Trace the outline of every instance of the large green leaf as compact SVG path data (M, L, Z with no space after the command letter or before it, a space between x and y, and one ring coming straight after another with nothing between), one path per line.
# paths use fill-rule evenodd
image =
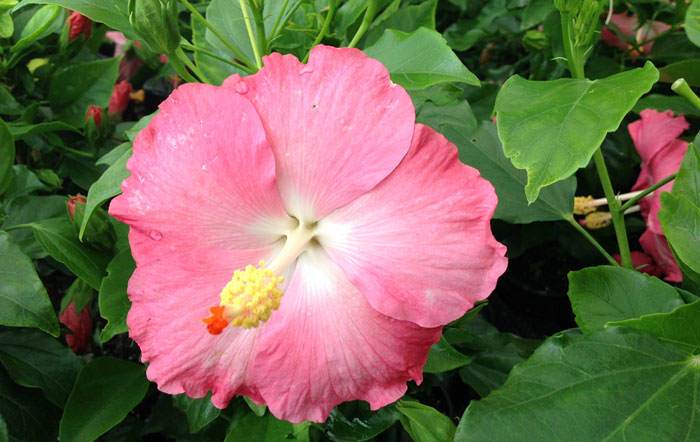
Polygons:
M686 14L684 26L686 34L689 40L693 42L696 46L700 46L700 1L694 0L688 8Z
M684 78L690 86L700 86L700 61L699 57L694 59L684 60L670 64L659 69L660 77L660 81L671 83L680 78Z
M55 336L59 336L59 328L56 316L46 291L34 268L33 264L29 258L21 252L17 245L13 244L6 232L0 231L0 277L0 325L16 327L34 327L45 331Z
M400 400L396 407L401 415L400 420L403 427L415 442L438 442L451 441L455 433L455 425L448 417L431 407L412 400Z
M424 372L429 373L439 373L449 371L469 364L472 360L472 358L459 352L443 337L435 344L431 347L428 359L424 367Z
M514 368L506 384L483 400L471 403L460 422L455 442L575 441L579 442L624 441L646 442L700 440L700 423L697 406L700 393L700 357L678 347L664 343L651 336L607 330L591 335L582 335L576 331L559 334L549 339L525 362Z
M367 55L381 61L388 69L394 81L408 89L422 89L437 84L447 82L458 82L478 86L480 83L477 77L467 69L456 55L451 50L441 35L435 31L425 28L420 28L413 32L409 33L388 29L375 44L365 49Z
M411 32L423 27L434 30L436 26L435 20L437 0L427 0L417 4L407 4L401 5L398 9L387 7L374 21L363 40L363 45L368 46L374 44L383 34L387 29L391 29L404 32ZM395 1L391 3L397 5L401 2Z
M216 51L214 52L226 54L229 59L237 58L250 65L254 65L254 57L252 48L244 22L240 2L227 0L212 0L206 10L206 17L211 26L223 34L223 36L237 51L235 52L227 45L222 42L217 36L207 29L205 35L206 40Z
M14 381L22 386L39 388L43 390L46 398L59 407L63 407L69 395L78 372L82 365L81 360L69 349L61 344L55 339L37 330L8 330L0 332L0 361Z
M0 414L6 423L10 442L44 442L56 440L57 424L59 415L57 409L43 398L38 391L22 388L14 383L0 366Z
M82 238L90 218L97 208L108 199L121 193L121 184L129 175L126 164L132 153L131 149L128 149L111 165L89 189L82 224L80 228L80 238Z
M115 358L103 357L95 359L84 367L80 372L66 404L63 416L60 423L59 435L62 442L79 442L92 441L122 421L131 410L142 401L147 391L149 384L145 377L145 369L142 365Z
M587 267L582 270L569 273L569 289L568 293L576 319L577 324L586 333L593 332L603 328L608 322L634 318L647 314L661 312L668 312L685 303L675 288L658 279L634 270L611 266Z
M607 132L616 130L624 117L643 94L647 92L658 79L658 70L649 62L642 68L634 69L601 80L571 79L561 79L550 81L530 81L516 75L510 78L501 88L496 101L498 131L506 155L517 168L527 170L528 182L525 191L528 202L535 202L542 188L571 176L578 169L587 165L595 151L599 148Z
M34 195L25 195L13 199L6 207L6 217L1 225L3 229L8 229L14 226L30 223L39 220L57 217L66 213L66 197L59 195L40 196ZM23 253L33 259L38 259L46 257L47 253L39 243L37 242L32 230L23 228L11 230L9 233L13 242L19 246Z
M120 58L115 57L102 60L71 64L55 72L51 78L48 97L51 106L59 115L63 119L71 125L78 126L83 124L86 111L90 105L96 105L102 107L106 107L118 76L118 70Z
M700 301L696 301L690 304L685 304L670 312L664 313L657 313L641 316L641 317L612 323L611 325L615 325L625 327L652 334L661 340L689 347L692 352L697 353L700 348L700 327L698 327L698 321L700 321Z
M108 341L116 335L127 331L126 318L129 309L131 305L126 292L129 279L134 270L135 265L129 249L125 248L116 255L107 267L107 275L103 280L100 288L98 301L99 305L100 315L107 320L107 324L100 334L100 339L103 343Z
M98 290L109 258L79 241L75 229L65 217L59 217L35 222L31 224L35 237L50 256L62 263L76 275L82 279L93 288Z
M295 435L295 428L291 423L277 419L269 413L262 417L250 413L243 416L235 422L229 429L224 442L236 442L240 441L259 442L285 442L297 440L304 440L303 435Z
M200 431L205 427L216 419L220 414L221 410L215 407L211 402L210 394L203 398L195 399L189 397L183 394L173 396L173 404L184 413L187 419L189 428L191 433L196 433Z
M10 185L13 175L13 171L12 167L15 160L15 146L14 139L8 127L2 119L0 119L0 197Z
M659 214L659 219L669 243L680 260L695 273L700 273L700 147L690 144L670 194L666 193L661 195L662 209Z
M77 11L94 21L103 23L130 36L135 37L134 33L128 19L128 0L112 0L108 1L98 0L26 0L21 4L50 4L59 5L71 10Z
M382 408L376 411L370 411L369 406L364 402L356 402L343 404L332 411L324 426L326 436L334 442L361 442L369 440L377 436L393 425L399 418L399 414L393 404Z
M649 94L639 100L633 109L634 112L639 113L645 109L654 109L658 111L663 111L670 110L677 114L682 114L687 116L700 117L700 110L684 98L679 96L671 96L659 94Z

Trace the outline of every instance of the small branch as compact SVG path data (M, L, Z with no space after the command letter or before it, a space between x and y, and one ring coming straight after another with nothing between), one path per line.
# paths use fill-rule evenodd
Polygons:
M368 29L372 22L377 11L378 7L378 0L368 0L368 5L364 16L361 24L350 43L349 43L348 47L352 48L356 46L362 38Z
M624 212L631 207L636 204L644 198L666 184L672 181L676 178L677 174L672 174L653 185L648 188L638 192L632 192L637 194L627 200L628 201L620 207L620 210Z
M248 8L248 0L239 0L240 7L242 11L244 21L248 36L253 52L255 60L256 66L258 70L262 68L262 61L260 53L260 49L258 46L258 42L256 38Z
M334 16L337 5L337 1L334 0L329 3L329 10L325 18L321 29L311 46L312 48L320 43L326 35ZM306 63L309 57L311 48L304 58L303 62Z
M619 266L619 264L603 247L587 230L576 221L573 217L569 216L566 219L569 223L573 227L591 243L611 265Z

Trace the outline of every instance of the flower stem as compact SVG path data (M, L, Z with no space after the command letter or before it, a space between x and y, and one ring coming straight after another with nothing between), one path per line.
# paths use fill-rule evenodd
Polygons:
M239 0L240 7L242 12L244 21L248 36L253 52L255 60L256 66L258 70L262 68L262 61L260 53L260 49L258 46L258 41L255 35L253 28L253 24L249 13L248 4L248 0Z
M243 52L234 45L219 31L203 16L201 14L188 0L178 0L185 8L189 10L194 18L199 21L233 53L237 59L241 60L246 66L249 66L249 62Z
M570 216L565 219L580 233L602 254L611 265L619 266L619 264L604 248L587 230L576 221L573 217Z
M211 83L211 80L200 70L196 66L185 53L181 47L178 47L175 51L175 55L197 76L200 82L207 83Z
M190 73L180 59L176 52L171 54L169 54L169 61L179 76L181 76L185 81L190 82L201 82Z
M322 41L326 34L329 28L331 23L334 16L337 5L337 0L333 0L329 2L329 10L325 18L320 31L311 46L312 48L317 45ZM309 57L311 49L310 49L304 58L303 62L306 63Z
M235 61L232 61L220 56L213 52L203 48L194 45L188 42L186 43L184 42L180 44L184 48L194 52L198 52L219 61L235 67L247 73L253 73L253 70L249 67Z
M376 13L378 8L378 4L377 0L368 0L366 11L360 26L348 46L348 47L352 48L356 46L362 38L368 29L372 22Z
M700 110L700 99L692 90L689 86L684 78L680 78L673 83L671 87L674 92L679 95L685 98L698 109Z
M628 268L632 268L631 254L628 241L623 212L621 210L621 206L620 201L616 198L609 175L601 149L599 147L595 152L593 157L605 196L608 201L608 205L611 216L621 258L622 266Z
M623 213L625 211L637 203L645 197L676 178L677 174L672 174L646 189L639 192L633 197L631 198L620 207L620 209Z
M562 13L561 16L562 39L566 58L570 73L573 78L581 79L585 78L584 73L584 68L574 47L573 37L571 34L571 17L569 13Z

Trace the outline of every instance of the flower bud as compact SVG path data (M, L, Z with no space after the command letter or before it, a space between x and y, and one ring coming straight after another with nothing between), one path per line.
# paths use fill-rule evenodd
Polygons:
M81 35L84 35L86 39L89 39L92 33L92 21L85 16L77 12L72 12L67 21L69 28L68 38L70 42L76 39Z
M101 250L107 251L111 250L116 239L114 233L113 228L109 220L109 217L104 209L98 207L93 212L88 222L83 236L83 240L93 246ZM79 232L82 224L85 213L86 200L84 196L79 194L70 197L66 203L68 214L77 232Z
M175 0L129 0L128 8L129 14L129 21L136 32L149 49L157 53L161 53L170 54L179 46L180 38L177 13L177 5Z
M91 121L98 128L101 126L102 122L103 111L102 108L96 105L90 105L86 112L85 118L85 122L89 124Z
M85 196L80 194L76 194L78 195L69 196L66 205L70 220L73 221L75 216L76 205L85 205L87 201L86 200Z
M130 95L133 89L130 83L126 80L122 80L115 85L111 96L109 100L108 109L108 114L110 117L121 116L128 106L130 99Z
M69 331L65 337L66 342L73 352L77 354L83 353L87 350L89 346L93 328L93 324L89 306L84 306L82 310L78 313L75 302L71 302L63 311L59 316L59 320Z

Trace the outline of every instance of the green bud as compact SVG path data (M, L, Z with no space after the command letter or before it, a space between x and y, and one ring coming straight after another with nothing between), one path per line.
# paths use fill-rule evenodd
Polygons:
M109 216L105 210L101 208L96 208L89 220L84 233L83 240L98 249L105 251L111 251L116 238L113 228L109 220ZM85 209L86 199L82 195L70 196L67 202L67 208L69 216L77 232L79 232L85 213Z
M178 14L176 0L129 0L128 6L129 20L132 26L147 47L154 52L162 54L170 54L179 46L180 40L180 36L178 24Z
M541 31L534 30L530 30L526 32L523 38L523 45L527 48L537 50L542 50L549 47L549 38L547 34Z

